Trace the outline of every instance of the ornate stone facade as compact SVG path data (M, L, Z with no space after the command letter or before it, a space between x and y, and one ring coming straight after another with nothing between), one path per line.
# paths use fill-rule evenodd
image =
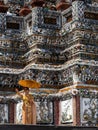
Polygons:
M31 90L32 95L33 95L37 105L39 112L37 116L37 124L60 124L67 125L65 124L76 125L84 125L86 126L91 125L93 126L98 125L98 16L98 3L92 0L91 1L85 0L70 0L66 1L54 0L46 0L44 6L40 7L36 5L32 6L31 5L32 0L9 0L3 2L10 7L9 8L7 13L0 12L0 86L0 103L2 108L2 102L6 107L6 109L10 114L5 115L3 120L1 111L0 115L1 123L11 122L16 123L21 123L21 104L20 100L15 94L14 88L18 88L22 91L22 87L17 84L20 79L33 79L41 83L42 85L40 89L40 92L36 92L36 90ZM20 16L20 10L24 8L27 4L29 9L33 11L24 16ZM14 110L11 113L11 102L13 105ZM19 15L15 12L18 11ZM59 6L59 9L55 8ZM5 112L5 106L4 108L4 114ZM63 10L60 8L63 7ZM17 116L20 115L20 117Z

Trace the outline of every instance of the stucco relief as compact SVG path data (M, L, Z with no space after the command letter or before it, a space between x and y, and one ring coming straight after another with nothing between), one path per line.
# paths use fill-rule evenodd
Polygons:
M61 101L61 123L72 122L73 120L73 112L72 103L72 99L67 99L69 100Z
M8 105L6 104L0 104L0 123L8 123Z
M98 102L97 104L98 100L97 102L98 99L96 98L81 98L81 102L82 100L81 105L81 121L84 122L96 122L98 113L98 111L97 108L98 110L97 106Z
M53 106L52 102L48 102L47 101L43 102L36 102L37 112L37 123L53 123Z

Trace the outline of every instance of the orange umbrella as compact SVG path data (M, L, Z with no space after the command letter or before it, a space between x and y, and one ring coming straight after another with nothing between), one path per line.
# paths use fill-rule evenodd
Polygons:
M36 80L31 80L27 79L25 80L21 80L17 83L23 87L34 88L40 88L41 84L35 81Z

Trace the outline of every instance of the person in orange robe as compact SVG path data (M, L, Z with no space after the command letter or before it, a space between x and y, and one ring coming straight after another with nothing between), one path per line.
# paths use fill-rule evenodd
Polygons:
M17 93L22 99L23 100L22 113L23 114L22 117L23 124L34 124L35 126L36 122L36 104L35 104L33 96L30 94L29 93L29 88L25 87L24 89L24 93L20 93L18 89L15 89Z

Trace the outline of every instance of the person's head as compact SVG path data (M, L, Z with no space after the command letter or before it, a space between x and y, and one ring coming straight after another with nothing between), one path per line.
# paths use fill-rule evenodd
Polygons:
M17 8L16 11L17 12L21 11Z
M24 88L24 93L27 94L29 93L29 88L27 87Z
M18 17L19 15L19 11L21 10L17 9L16 10L15 12Z

